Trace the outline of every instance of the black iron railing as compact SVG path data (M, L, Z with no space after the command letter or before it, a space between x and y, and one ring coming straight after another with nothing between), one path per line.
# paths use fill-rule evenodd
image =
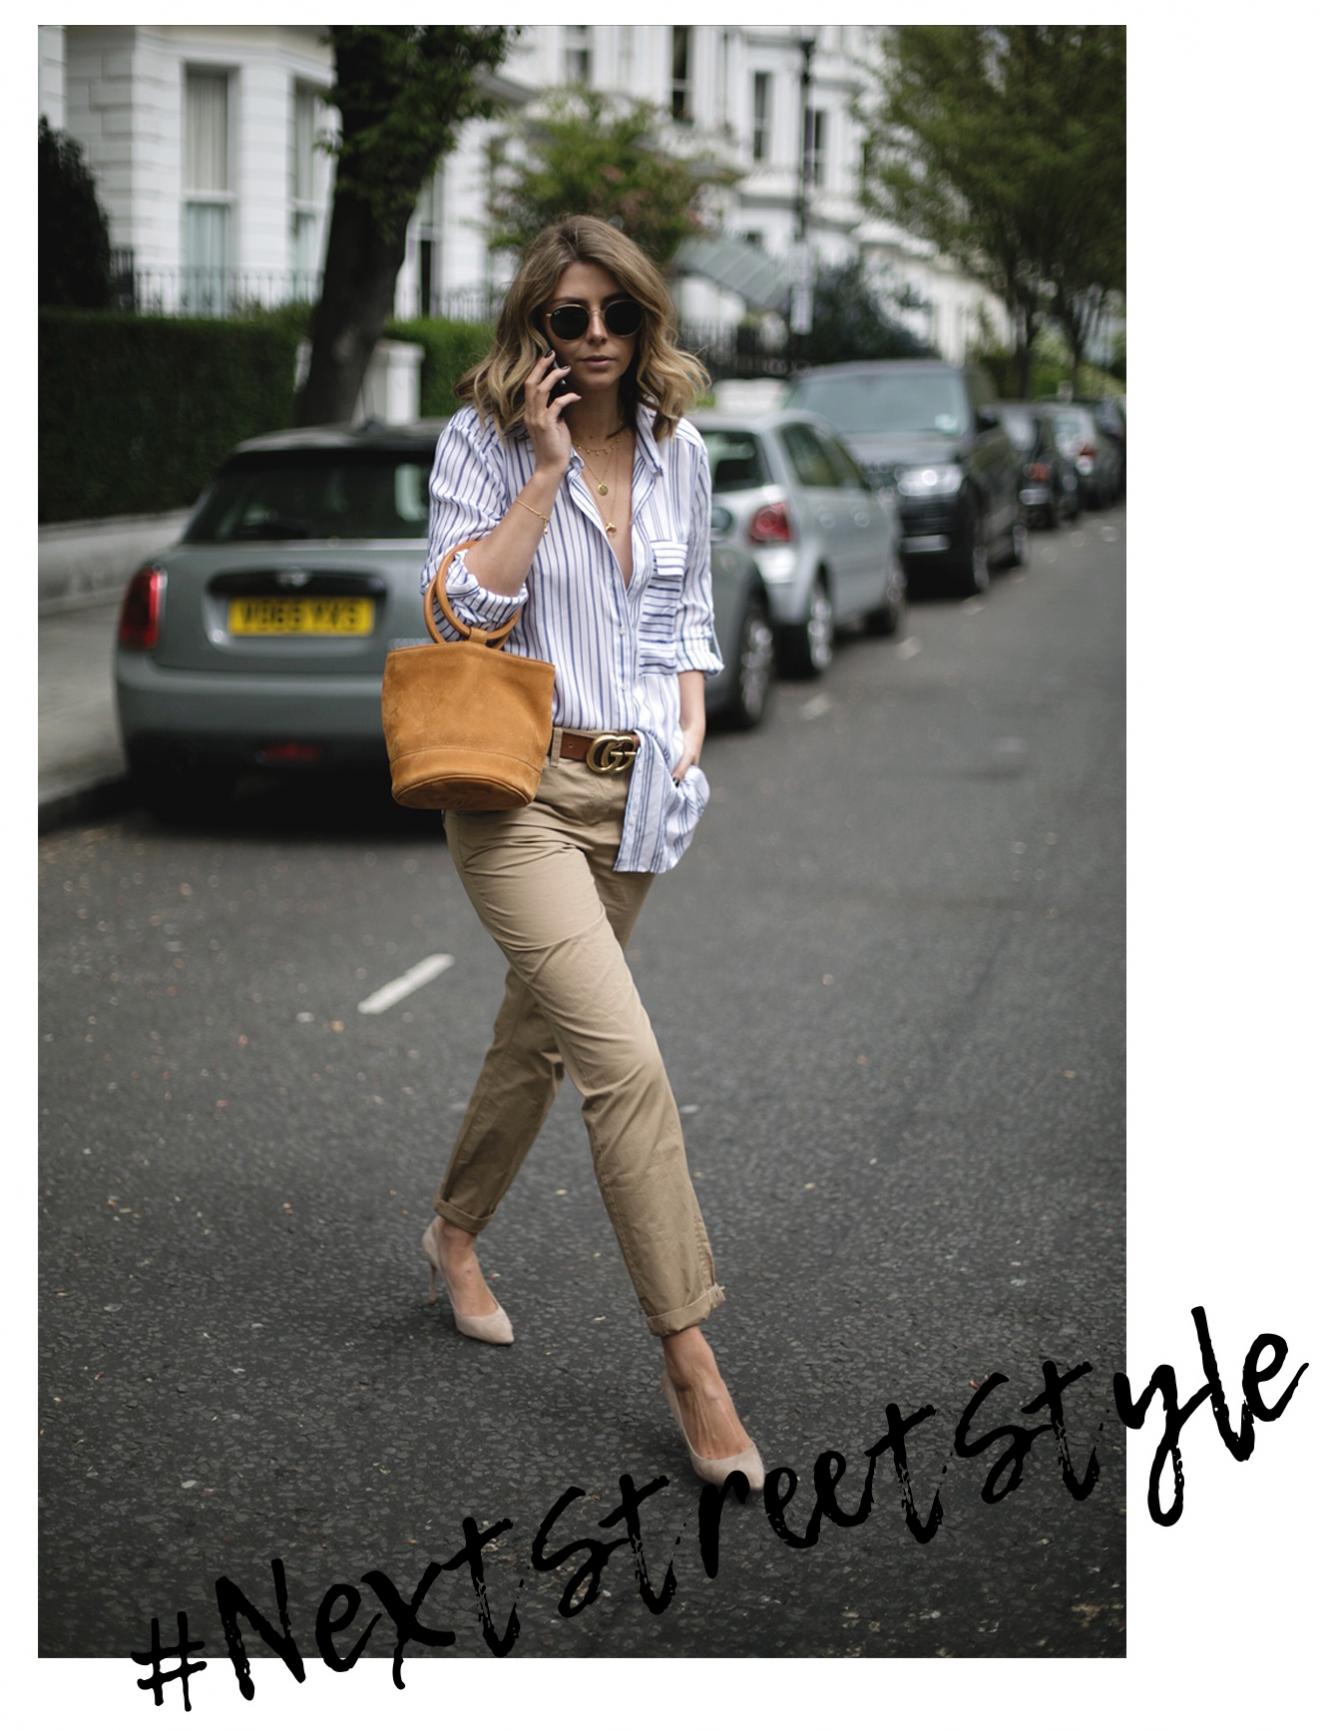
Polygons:
M136 268L132 249L112 249L113 306L118 310L167 316L236 317L261 308L318 300L322 272L234 270L204 267ZM698 356L714 378L781 377L790 370L785 336L774 340L754 327L692 321L681 328L680 345ZM479 288L430 295L430 316L492 325L497 317L504 289Z
M697 355L714 379L739 378L783 377L790 371L787 343L784 333L774 341L763 333L746 326L694 322L681 327L680 343L683 348Z
M132 251L112 249L113 306L118 310L157 315L191 317L236 317L257 309L317 300L321 288L322 272L281 270L261 271L206 267L136 268Z

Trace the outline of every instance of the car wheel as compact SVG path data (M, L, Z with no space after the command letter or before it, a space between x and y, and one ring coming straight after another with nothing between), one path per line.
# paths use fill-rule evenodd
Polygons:
M904 575L893 565L888 574L887 595L882 604L868 612L864 619L864 629L868 635L876 637L889 637L897 632L902 618L905 583ZM892 600L893 594L900 599Z
M1013 522L1009 535L1009 550L1003 562L1005 568L1018 568L1024 565L1027 553L1028 533L1025 522L1018 516Z
M820 677L831 663L834 641L834 623L831 600L824 573L819 572L814 581L804 622L783 638L782 670L795 677L810 678Z
M968 548L963 561L958 567L961 593L966 596L979 596L990 588L991 577L987 544L983 532L983 520L976 508L971 515Z
M755 592L748 600L740 630L737 673L732 697L722 712L723 719L735 727L746 729L755 727L761 722L768 703L774 668L774 636L765 599Z

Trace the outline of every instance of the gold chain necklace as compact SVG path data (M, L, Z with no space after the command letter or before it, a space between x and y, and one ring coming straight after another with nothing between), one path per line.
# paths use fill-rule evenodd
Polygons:
M608 455L612 453L613 441L622 435L627 426L622 425L607 437L607 443L603 446L598 446L573 440L579 451L591 453L595 455Z
M614 479L614 493L609 505L609 516L605 521L606 533L611 536L617 532L617 523L613 520L616 514L619 491L619 476L616 468ZM597 491L602 497L610 494L610 487L586 460L585 453L588 448L574 441L576 447L583 455L584 465L592 475L597 484ZM588 447L594 451L596 447Z

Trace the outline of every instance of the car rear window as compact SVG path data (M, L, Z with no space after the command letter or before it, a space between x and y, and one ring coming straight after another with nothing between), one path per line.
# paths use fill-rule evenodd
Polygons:
M737 492L766 485L770 478L759 440L753 434L741 431L717 429L704 429L702 434L708 453L714 493Z
M955 373L906 370L805 377L791 388L786 405L819 414L842 434L922 433L956 435L967 427L969 416L964 384Z
M428 531L429 498L428 485L433 455L378 451L268 452L235 459L220 471L200 501L182 536L189 543L221 544L280 539L346 540L425 539Z
M1004 428L1012 441L1020 450L1027 451L1033 449L1038 441L1038 434L1036 418L1032 413L1003 407L998 411Z
M797 423L781 428L780 438L800 482L805 487L820 489L836 488L838 484L838 478L829 455L814 430L805 425Z
M1053 417L1058 439L1070 439L1075 438L1090 439L1094 435L1094 418L1085 410L1073 409L1059 412Z

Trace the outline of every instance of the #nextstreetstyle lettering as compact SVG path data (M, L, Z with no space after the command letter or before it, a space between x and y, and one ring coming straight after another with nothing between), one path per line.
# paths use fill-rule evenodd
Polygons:
M408 1596L380 1569L328 1586L313 1618L313 1642L324 1664L338 1672L353 1668L384 1613L394 1629L393 1684L403 1689L402 1666L407 1643L438 1649L454 1645L454 1631L433 1626L425 1617L426 1599L441 1573L464 1569L468 1571L485 1644L495 1657L511 1654L521 1630L515 1601L500 1626L488 1599L484 1549L513 1525L504 1519L483 1530L470 1515L461 1522L464 1543L451 1558L429 1563ZM1208 1399L1220 1437L1236 1461L1246 1461L1255 1449L1254 1419L1270 1423L1283 1414L1307 1366L1305 1362L1273 1402L1267 1402L1261 1388L1278 1376L1287 1359L1287 1343L1275 1333L1257 1335L1243 1361L1241 1409L1235 1430L1202 1306L1192 1310L1205 1382L1181 1402L1174 1367L1161 1363L1137 1399L1124 1372L1112 1376L1114 1408L1125 1427L1141 1430L1157 1396L1165 1420L1149 1477L1147 1503L1151 1519L1166 1527L1178 1521L1185 1491L1179 1436L1190 1417ZM813 1466L814 1507L802 1528L785 1517L800 1482L792 1467L769 1469L759 1501L777 1538L795 1550L817 1544L824 1517L837 1527L856 1527L871 1514L877 1461L889 1457L905 1525L919 1543L931 1543L945 1516L939 1487L922 1514L910 1471L907 1440L937 1414L930 1404L906 1414L894 1403L887 1403L885 1433L864 1452L867 1468L853 1507L838 1494L850 1463L834 1449L820 1454ZM1077 1502L1090 1496L1100 1472L1094 1448L1078 1472L1068 1439L1062 1395L1093 1370L1088 1361L1061 1372L1050 1359L1041 1366L1042 1388L1019 1412L1048 1418L1032 1425L1000 1424L981 1431L981 1411L992 1393L1009 1379L995 1372L979 1386L956 1423L952 1451L961 1460L996 1452L979 1496L994 1505L1017 1490L1035 1439L1052 1431L1062 1483ZM551 1548L555 1526L586 1493L573 1485L548 1510L533 1540L530 1565L539 1574L554 1571L586 1553L562 1589L557 1608L564 1618L574 1618L595 1601L612 1554L628 1545L639 1595L650 1613L666 1611L679 1585L671 1558L657 1587L652 1578L639 1514L644 1503L671 1482L663 1475L640 1487L625 1473L618 1480L622 1500L596 1526L624 1531L609 1540L584 1536ZM303 1683L304 1661L291 1627L283 1560L271 1559L273 1619L227 1576L216 1579L215 1594L226 1650L243 1698L256 1693L240 1621ZM189 1659L204 1643L189 1639L187 1617L177 1612L177 1643L163 1647L157 1618L152 1619L150 1649L130 1657L152 1673L135 1681L162 1706L166 1686L178 1682L189 1711L189 1677L206 1668L208 1661ZM748 1481L735 1472L723 1487L702 1485L698 1501L698 1553L708 1578L719 1572L722 1513L728 1496L749 1501ZM350 1644L340 1646L337 1638L357 1623L363 1601L359 1586L368 1587L380 1606ZM1166 1467L1171 1467L1172 1497L1165 1507L1160 1493Z

